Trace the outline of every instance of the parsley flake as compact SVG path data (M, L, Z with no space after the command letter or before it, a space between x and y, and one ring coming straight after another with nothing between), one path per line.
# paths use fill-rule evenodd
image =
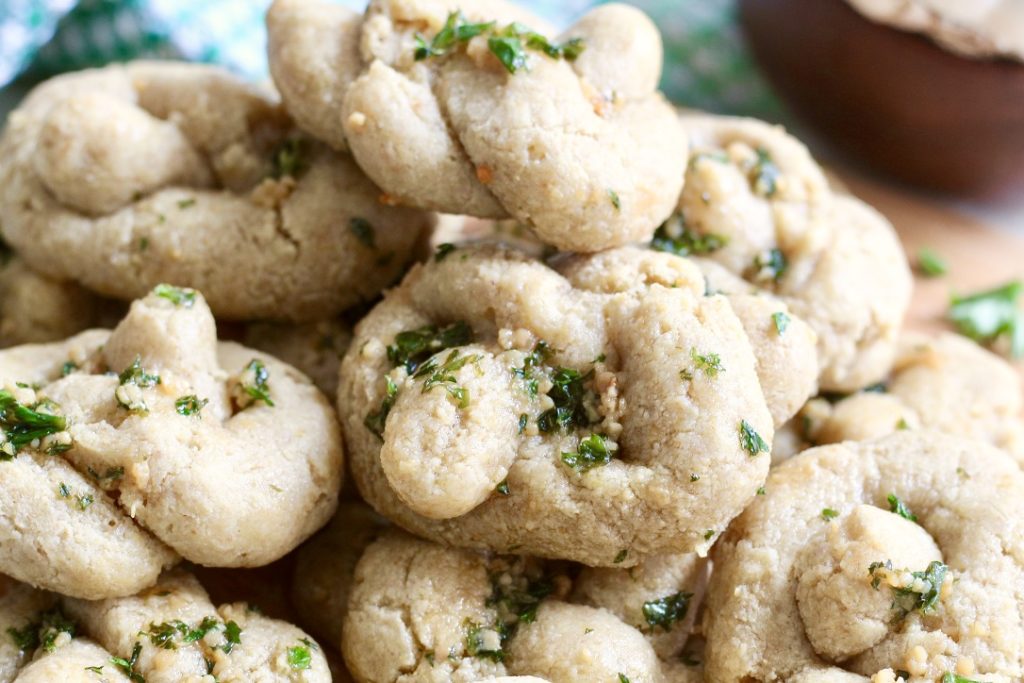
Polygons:
M651 632L660 627L666 632L672 629L675 623L685 618L692 593L678 592L656 600L644 602L642 609L643 616Z
M267 407L274 407L274 403L270 396L270 389L268 385L269 372L264 363L258 359L253 358L245 367L239 381L239 386L249 400L243 407L262 401Z
M271 161L271 169L270 174L273 179L280 179L286 177L297 178L306 167L304 158L305 144L301 138L289 138L280 143L274 152Z
M621 209L621 201L619 196L616 191L609 189L608 194L610 200L613 206L617 211Z
M435 262L441 262L451 253L456 250L457 247L451 243L443 243L437 246L434 258Z
M67 424L64 417L52 412L60 407L51 401L43 400L31 405L25 405L17 401L13 394L6 390L0 390L0 461L11 460L23 447L41 445L46 437L65 431ZM47 446L47 453L54 454L70 449L70 443L55 443Z
M826 507L822 509L821 514L821 518L826 521L832 520L839 516L839 512L834 509Z
M561 459L564 464L580 473L585 472L595 467L607 465L612 460L612 454L602 435L595 433L580 441L576 452L562 452Z
M916 516L910 510L894 493L891 493L886 497L890 507L890 511L909 521L916 523L918 521Z
M976 341L986 343L991 342L1004 335L1009 336L1011 353L1015 357L1024 356L1024 312L1018 306L1018 300L1024 288L1022 281L1013 281L1003 286L964 297L953 296L948 315L960 333Z
M142 646L140 642L136 641L129 659L117 657L111 657L110 663L117 667L134 683L145 683L145 677L140 673L136 669L141 652Z
M385 377L386 387L385 396L379 409L368 413L364 420L364 425L375 435L382 440L387 417L394 405L398 392L398 388L394 381L389 377Z
M185 308L192 308L196 301L197 297L197 292L193 289L177 287L167 284L158 284L153 290L153 294L169 301L178 307Z
M682 214L674 214L657 228L650 245L653 250L671 253L679 256L702 255L709 254L722 248L728 244L728 237L714 234L703 234L691 231L685 225Z
M945 260L933 250L924 246L917 252L917 266L922 275L932 278L944 276L948 271L948 266Z
M741 447L751 456L755 456L762 452L766 453L770 451L769 445L755 430L747 421L741 420L739 428L739 438Z
M415 373L419 365L438 352L443 350L468 344L472 341L473 331L465 321L457 321L443 327L429 325L417 329L400 332L391 345L387 346L387 357L394 366L404 365L409 374Z
M175 400L175 408L177 413L183 416L190 416L201 417L201 410L208 403L208 399L200 399L195 395L185 395Z
M311 668L312 662L312 657L308 647L300 645L287 648L287 660L290 667L295 670L306 670Z
M772 314L771 317L778 335L782 336L785 332L790 322L791 318L784 312L780 311Z
M457 385L455 374L467 364L479 361L481 356L477 354L466 355L460 356L459 349L452 349L442 364L438 365L436 357L431 358L421 365L413 375L413 379L424 379L422 393L427 393L437 386L443 387L451 397L455 399L459 409L465 409L469 404L469 391Z

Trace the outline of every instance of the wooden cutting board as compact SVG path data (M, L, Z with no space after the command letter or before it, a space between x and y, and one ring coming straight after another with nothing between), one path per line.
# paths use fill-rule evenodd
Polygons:
M947 275L937 278L926 278L915 272L915 286L913 299L906 323L908 328L930 331L951 329L945 318L952 293L968 294L993 288L1015 279L1024 280L1024 210L1019 230L1016 234L960 212L939 201L869 179L849 171L837 170L837 174L850 191L882 212L895 227L913 266L921 247L930 248L940 255L950 267ZM1019 359L1013 363L1024 378L1024 359Z

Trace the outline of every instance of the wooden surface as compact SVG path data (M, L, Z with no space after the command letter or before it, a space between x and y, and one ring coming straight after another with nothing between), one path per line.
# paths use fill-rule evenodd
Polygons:
M838 175L852 193L871 204L885 215L896 227L912 265L920 248L927 247L938 253L950 267L947 275L937 278L924 278L915 272L915 288L913 302L907 318L907 326L914 329L931 330L950 329L945 317L951 294L968 294L998 286L1014 279L1024 280L1024 223L1018 226L1017 233L998 228L950 208L937 201L848 172L839 171ZM1014 363L1024 377L1024 358Z

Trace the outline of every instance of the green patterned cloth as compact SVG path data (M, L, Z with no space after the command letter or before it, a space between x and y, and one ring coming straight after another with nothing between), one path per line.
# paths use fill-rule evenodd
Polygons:
M56 73L140 57L185 59L220 64L253 80L267 78L263 16L269 0L25 0L0 0L0 87L18 81L17 85L0 91L0 112L9 107L28 85ZM734 0L631 0L653 17L664 35L666 61L663 88L672 99L680 104L721 112L756 115L772 119L778 118L779 106L755 69L736 26ZM565 25L591 5L593 0L544 1L519 0L556 25ZM345 4L358 8L365 4L359 0L345 0Z

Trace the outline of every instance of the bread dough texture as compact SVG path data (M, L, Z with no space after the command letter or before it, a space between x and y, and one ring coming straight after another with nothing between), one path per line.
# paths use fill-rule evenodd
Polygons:
M362 502L347 501L341 503L333 520L297 551L291 593L292 602L300 622L322 641L336 647L341 647L343 625L356 566L366 548L384 532L388 524Z
M374 0L363 15L316 0L276 0L267 15L270 67L286 106L303 128L338 149L349 149L363 170L396 202L433 210L484 217L513 217L531 225L543 242L565 250L592 252L648 238L669 214L682 183L687 140L669 105L657 90L663 49L657 28L641 11L615 3L593 9L559 37L515 6L498 0L485 0L461 6L463 22L495 22L476 38L455 41L446 54L416 59L418 39L430 43L442 32L453 6L440 0ZM527 25L559 44L579 37L586 46L576 59L551 58L538 49L523 48L525 63L510 74L489 48L489 42L514 22Z
M1005 360L968 339L951 333L932 335L905 333L901 339L892 374L882 386L859 392L832 403L824 399L816 399L809 403L795 421L804 440L817 444L875 438L903 429L928 429L988 442L1008 452L1019 462L1024 463L1024 391L1018 374Z
M295 133L293 124L273 98L214 67L166 62L134 62L58 76L37 87L9 117L0 145L0 221L5 239L40 273L59 280L74 280L101 294L127 300L140 297L161 281L202 289L218 317L305 320L323 318L373 298L402 272L422 234L433 224L430 214L380 203L380 192L348 157Z
M412 271L359 325L342 365L338 406L343 419L354 478L365 499L381 514L418 535L455 545L573 560L596 566L611 566L622 551L628 551L627 567L644 556L702 549L753 498L767 471L773 422L758 380L754 356L742 326L725 297L704 295L704 281L695 266L679 259L663 282L652 267L650 286L619 291L613 282L583 284L515 251L490 245L446 250Z
M333 513L342 476L343 454L338 424L329 403L309 380L284 363L236 344L217 342L213 318L202 296L196 291L161 287L137 302L113 332L93 330L59 343L17 347L0 352L0 385L19 406L60 415L50 434L15 448L12 440L0 464L5 490L0 506L0 570L20 580L67 595L92 599L130 595L153 584L161 570L182 556L199 564L218 566L260 566L283 556L327 521ZM13 407L3 417L8 438L17 437Z
M23 344L54 341L66 338L93 325L99 308L98 298L74 283L57 281L40 275L27 266L22 259L4 250L0 242L0 348Z
M370 545L357 566L344 628L343 651L356 681L382 683L433 681L472 682L511 675L535 677L554 683L621 680L618 675L645 683L683 683L670 660L677 659L691 627L699 598L681 596L700 592L706 562L693 555L666 558L629 569L585 570L573 581L574 569L567 564L448 548L392 530ZM656 610L674 598L683 602L673 603L668 619L652 614L656 627L643 614L644 607ZM642 578L631 586L630 574Z
M781 129L756 120L683 113L682 120L692 142L685 183L675 215L660 228L654 243L704 256L730 273L779 298L817 333L820 388L830 391L852 391L882 379L892 365L898 333L910 299L912 278L894 229L883 216L853 197L835 194L804 146ZM709 282L714 289L718 275L708 271ZM736 292L734 283L719 285L727 292Z
M331 681L321 647L293 625L265 617L243 604L227 604L215 607L198 581L186 571L175 570L162 575L156 585L131 597L93 601L63 598L0 577L0 622L14 630L23 648L13 658L0 651L0 681L7 683L48 683L68 681L76 683L117 683L144 680L148 683L207 683L213 679L226 683L318 683ZM15 642L14 633L5 629L4 648ZM115 656L125 663L114 663Z
M732 524L715 548L705 616L707 678L716 681L864 681L884 670L909 672L911 683L933 682L949 672L984 681L1018 681L1024 673L1024 620L1020 597L1024 588L1024 551L1021 521L1024 517L1024 475L1005 453L985 443L928 432L900 432L877 440L837 444L811 449L773 469L762 495Z

